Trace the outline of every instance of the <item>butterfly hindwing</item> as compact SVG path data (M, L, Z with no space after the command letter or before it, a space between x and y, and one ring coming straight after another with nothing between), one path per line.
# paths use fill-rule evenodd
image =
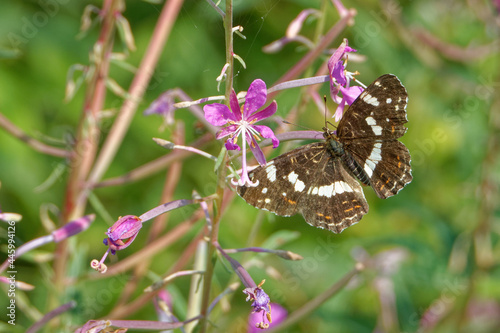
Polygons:
M317 177L314 177L306 193L301 199L299 203L299 209L307 222L311 225L329 230L338 233L353 224L357 223L368 210L368 206L361 186L358 182L345 168L339 158L327 153L322 156L328 160L324 163L323 168L317 171Z
M238 194L250 204L257 208L267 210L281 216L289 216L300 213L309 224L338 233L347 227L359 221L363 215L367 213L368 207L361 186L345 169L339 157L331 155L326 148L327 142L319 142L306 145L279 156L249 173L252 182L260 181L256 187L238 186Z
M362 167L369 179L369 183L379 198L385 199L396 194L407 184L412 180L410 164L410 155L408 150L404 144L396 140L387 140L385 141L379 141L372 145L367 144L363 142L357 143L352 143L349 147L350 153L353 157Z

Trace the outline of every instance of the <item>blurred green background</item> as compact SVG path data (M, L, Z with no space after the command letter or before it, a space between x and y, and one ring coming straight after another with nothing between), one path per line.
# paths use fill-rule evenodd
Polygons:
M337 235L308 226L301 217L283 218L266 213L255 246L260 246L275 233L287 232L296 238L280 247L303 255L304 261L290 262L271 256L257 255L249 271L256 282L266 279L265 289L274 300L292 312L325 290L349 271L361 255L390 254L357 278L348 287L288 331L371 332L384 328L381 314L393 296L397 331L412 332L497 332L500 328L499 210L498 206L499 162L499 43L500 19L491 1L421 1L344 1L345 7L357 9L353 26L347 27L330 47L335 49L344 38L367 59L363 62L349 61L348 70L361 72L359 79L366 84L385 73L395 73L407 87L409 96L407 133L402 139L412 154L413 182L392 199L379 200L370 188L364 189L371 211L356 225ZM63 102L69 66L89 63L89 53L99 33L96 28L82 38L77 38L82 12L89 3L101 6L100 2L38 1L9 1L2 1L0 13L0 112L21 129L41 141L64 148L72 141L82 110L84 88L69 103ZM161 116L143 117L142 111L165 90L179 87L194 99L218 94L215 80L225 62L223 26L219 16L203 1L185 1L144 98L116 158L104 178L119 176L166 153L150 139L154 137L170 138L171 128L163 128ZM66 168L51 187L42 192L36 190L58 166L68 166L64 160L40 154L0 129L0 209L24 215L16 230L17 245L48 233L40 221L41 207L61 207L68 173ZM307 50L294 42L275 54L262 53L262 47L283 36L289 23L305 8L320 8L322 1L234 1L234 24L244 26L245 41L236 36L234 51L246 61L246 70L236 63L235 90L246 90L254 79L261 78L270 86L304 56ZM121 293L115 291L105 300L98 298L115 279L88 280L90 259L100 258L105 249L102 240L109 223L100 215L89 229L71 240L72 253L67 275L77 279L60 299L61 304L75 298L79 303L77 309L64 318L61 332L108 314ZM46 245L17 260L18 279L37 286L34 291L17 293L28 300L17 310L17 327L1 326L21 333L48 310L47 296L51 291L53 245ZM111 216L138 215L158 205L166 172L160 172L137 182L93 191ZM237 197L225 214L220 229L220 244L225 248L243 247L259 212ZM129 20L137 48L126 61L138 67L162 7L145 2L128 1L124 16ZM214 190L213 163L195 155L185 160L175 199L189 198L194 189L207 196ZM218 307L211 318L218 330L243 331L250 307L238 290L225 314ZM198 222L194 230L153 259L152 269L139 286L146 287L176 260L204 222ZM169 286L176 314L183 320L190 279L181 279ZM283 117L302 100L298 88L278 95L278 115ZM185 109L174 115L185 123L187 144L201 135L196 118ZM297 123L320 130L324 119L310 101ZM115 64L109 75L127 90L134 75ZM233 274L217 263L213 296L231 279ZM123 259L146 244L147 232L141 232L132 246L117 255ZM128 319L156 320L152 304ZM336 10L326 2L326 29L339 20ZM116 110L123 100L108 90L106 109ZM171 213L170 224L176 225L192 212L188 208ZM301 33L313 38L317 21L307 20ZM1 261L6 257L6 227L0 228ZM204 148L212 154L218 154L221 142L215 142ZM103 120L102 136L106 135L114 118ZM0 308L4 309L8 298L1 296ZM328 84L324 84L319 93L328 94ZM125 51L117 40L115 52ZM316 61L312 68L314 73L322 61ZM96 212L89 204L86 214Z

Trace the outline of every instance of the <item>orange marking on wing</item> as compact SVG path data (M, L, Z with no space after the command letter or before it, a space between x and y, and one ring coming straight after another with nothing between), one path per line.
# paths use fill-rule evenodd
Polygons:
M290 199L287 199L287 200L290 204L295 205L296 203L297 202Z
M392 133L396 132L395 131L395 126L392 126L391 134Z
M361 208L361 206L360 205L356 205L356 206L353 207L355 208Z
M325 216L326 221L327 220L331 220L331 216Z
M344 210L344 212L348 212L353 210L355 208L350 207L352 208L350 208L346 210Z
M324 215L321 213L316 213L319 217L323 217Z

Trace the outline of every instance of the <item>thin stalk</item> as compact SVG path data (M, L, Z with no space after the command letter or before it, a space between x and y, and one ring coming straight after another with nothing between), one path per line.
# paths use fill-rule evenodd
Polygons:
M217 170L217 177L216 198L214 201L214 217L212 227L210 231L210 240L207 255L207 264L206 271L203 282L203 294L200 314L202 318L199 323L200 327L200 333L206 333L208 322L207 318L208 314L208 308L210 304L210 292L214 267L212 260L215 250L215 245L218 240L219 223L222 215L222 205L225 187L226 165L228 156L225 150L223 160ZM226 64L229 64L226 73L226 83L225 88L226 104L229 104L229 99L233 86L233 33L232 29L233 23L233 7L232 0L226 0L226 13L223 20L225 32L226 52Z
M348 23L357 13L353 10L349 10L346 16L341 18L327 33L319 42L316 47L307 53L301 60L279 79L274 85L283 82L291 80L297 77L314 62L331 43L341 33ZM273 99L278 92L276 91L269 94L267 99Z
M338 281L335 283L326 291L310 301L294 312L283 322L281 324L266 331L266 333L281 332L285 330L298 322L302 319L308 316L310 313L339 292L348 284L351 279L364 269L364 265L361 263L357 263L354 269L353 269Z
M124 102L119 114L110 131L87 182L87 186L89 187L101 180L115 155L131 122L138 105L154 72L154 70L182 4L184 0L170 0L165 3L147 49L144 54L144 57L128 92L129 98ZM85 200L85 194L82 195L81 200Z
M82 190L84 181L87 176L96 154L99 136L98 120L99 112L103 109L106 90L106 80L108 76L109 63L113 45L113 40L116 12L123 9L122 0L105 0L102 9L103 18L101 32L95 45L92 57L95 68L94 74L89 83L77 132L77 136L70 161L71 168L65 193L61 222L64 224L84 214L84 207L75 203ZM59 291L63 291L66 284L65 281L68 252L67 240L58 243L55 253L54 270L54 284ZM57 295L52 293L48 303L57 303Z
M133 276L126 285L122 293L118 305L126 304L137 288L149 268L151 262L151 258L145 258L142 262L137 265L134 270ZM159 203L160 204L172 201L174 192L180 178L181 168L181 162L177 161L171 165L166 174L163 191ZM146 244L150 244L161 235L165 228L170 214L161 214L155 218L150 229L150 230ZM179 122L173 135L175 143L180 144L184 144L184 127L182 122Z
M14 137L20 140L37 151L45 154L54 156L59 157L68 158L71 156L71 152L64 149L53 147L45 144L37 140L30 136L25 132L21 129L8 120L1 112L0 115L0 128L2 128Z

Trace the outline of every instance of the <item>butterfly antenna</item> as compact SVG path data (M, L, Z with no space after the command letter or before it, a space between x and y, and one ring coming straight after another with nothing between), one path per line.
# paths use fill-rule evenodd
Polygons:
M325 129L328 130L328 124L326 115L327 113L327 102L326 95L323 96L324 102L324 115L325 125Z
M324 113L325 120L325 124L324 128L323 128L325 132L330 133L330 131L328 127L328 125L330 125L334 128L337 129L337 126L329 121L328 119L327 121L327 99L326 95L323 96L325 108Z
M310 128L305 126L300 125L290 122L286 120L282 120L283 123L291 125L302 128L304 129L313 131L314 130Z

